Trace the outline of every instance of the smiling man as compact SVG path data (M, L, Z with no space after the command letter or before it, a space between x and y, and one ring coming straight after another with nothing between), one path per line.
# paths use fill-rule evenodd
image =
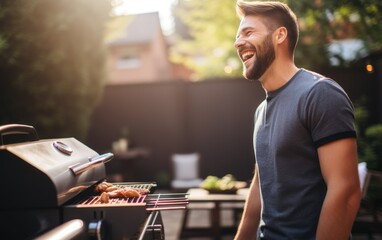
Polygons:
M294 62L294 51L298 40L299 32L296 16L287 5L279 2L247 2L238 0L236 10L241 20L238 30L235 45L237 52L243 63L243 74L246 79L259 81L266 93L266 98L258 107L255 114L255 122L253 140L255 156L255 171L239 228L235 240L264 239L313 239L338 240L351 238L351 228L358 210L361 196L357 167L357 151L353 107L349 98L343 89L334 81L316 73L297 67Z

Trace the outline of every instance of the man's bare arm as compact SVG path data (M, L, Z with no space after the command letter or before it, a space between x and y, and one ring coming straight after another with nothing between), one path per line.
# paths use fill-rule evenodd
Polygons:
M327 193L321 210L316 239L319 240L327 240L336 239L334 240L348 239L350 234L353 223L359 208L361 196L360 186L357 167L357 153L356 140L353 138L346 138L326 144L318 148L318 152L321 169L324 179L327 185Z
M239 227L236 235L234 240L247 240L256 239L257 231L258 225L259 227L260 218L261 204L260 195L259 180L258 176L257 165L256 165L254 177L251 183L248 197L247 197L243 213Z

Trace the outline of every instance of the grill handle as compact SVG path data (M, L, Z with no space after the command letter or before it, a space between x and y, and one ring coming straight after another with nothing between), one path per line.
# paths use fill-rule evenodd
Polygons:
M58 240L75 239L83 239L85 231L85 226L83 221L79 219L74 219L59 225L59 226L36 238L34 239L37 240L49 240L54 239Z
M108 162L113 159L114 155L113 153L106 153L104 154L90 158L89 157L89 162L81 164L79 164L69 167L69 168L72 172L74 175L78 175L86 171L98 166L99 164L103 164Z
M5 144L4 143L3 140L3 136L9 135L13 135L20 134L29 135L29 139L33 141L35 141L39 140L38 134L33 126L18 124L6 124L8 125L4 125L0 126L0 146Z

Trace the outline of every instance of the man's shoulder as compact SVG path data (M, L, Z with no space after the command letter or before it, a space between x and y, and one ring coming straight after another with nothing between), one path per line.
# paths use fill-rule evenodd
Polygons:
M307 85L309 86L305 86L307 91L307 92L314 91L318 91L321 89L325 90L326 89L339 89L343 90L342 88L336 81L329 77L323 75L316 72L304 69L301 69L301 72L300 77L302 81L299 82Z
M319 73L310 70L304 69L302 67L301 72L301 78L306 78L310 79L315 82L318 81L324 81L331 80L332 82L332 79Z

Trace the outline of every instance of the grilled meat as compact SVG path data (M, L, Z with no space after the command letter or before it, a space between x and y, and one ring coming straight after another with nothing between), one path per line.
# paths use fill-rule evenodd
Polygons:
M99 202L104 203L108 203L111 197L112 198L117 198L122 197L126 198L133 197L140 197L141 195L145 195L149 193L149 189L141 189L137 188L123 187L117 186L107 182L103 182L96 186L96 190L99 194L100 192Z

